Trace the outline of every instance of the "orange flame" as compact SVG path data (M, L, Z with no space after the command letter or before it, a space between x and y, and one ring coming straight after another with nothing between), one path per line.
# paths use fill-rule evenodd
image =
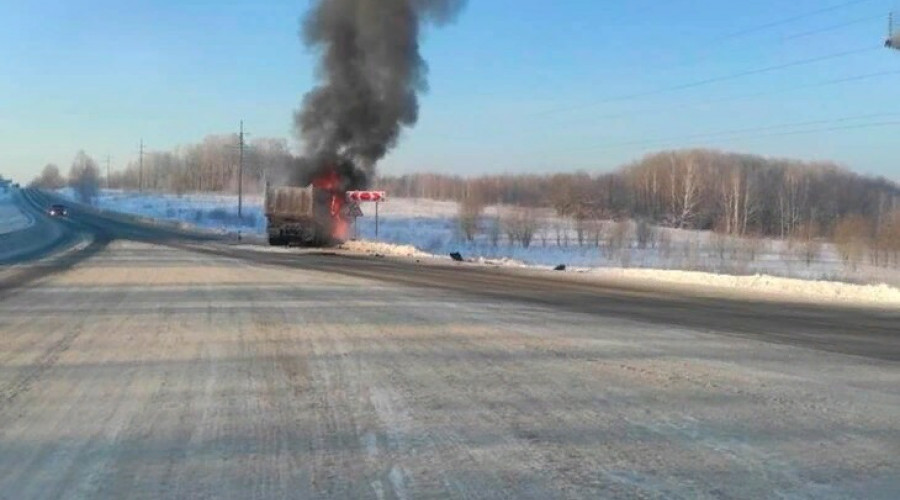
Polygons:
M341 179L335 169L331 168L318 178L314 179L312 183L315 188L327 191L331 194L330 213L332 219L331 230L331 234L332 238L338 241L345 241L349 234L349 223L344 217L343 210L345 202L346 194L341 188Z

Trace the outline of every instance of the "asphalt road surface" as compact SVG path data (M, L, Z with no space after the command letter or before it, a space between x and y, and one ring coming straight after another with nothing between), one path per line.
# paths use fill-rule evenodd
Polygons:
M898 498L900 491L900 318L897 312L754 303L478 268L413 263L316 252L275 253L235 246L210 238L74 208L70 219L44 221L78 247L37 263L0 267L0 498L535 498ZM34 213L50 199L33 191L22 198Z
M55 222L45 211L33 209L28 203L30 191L14 190L8 194L10 201L20 205L29 223L25 228L18 228L10 232L5 231L6 228L0 228L0 265L8 265L20 262L28 262L52 254L61 249L75 244L84 234L79 231L73 231Z

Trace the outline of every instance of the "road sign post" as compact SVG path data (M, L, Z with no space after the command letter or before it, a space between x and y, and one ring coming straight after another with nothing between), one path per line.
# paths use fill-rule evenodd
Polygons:
M379 235L379 210L381 202L387 201L387 194L382 191L349 191L346 196L348 202L354 203L371 202L375 202L375 238L378 239Z
M358 202L349 202L348 212L348 216L353 219L353 240L358 239L359 235L358 230L358 218L364 216L364 215Z

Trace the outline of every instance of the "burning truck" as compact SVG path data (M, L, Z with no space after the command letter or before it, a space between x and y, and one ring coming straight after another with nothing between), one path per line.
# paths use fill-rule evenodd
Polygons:
M317 87L305 94L301 109L294 113L294 129L304 148L303 157L292 167L288 187L266 187L265 202L269 242L274 245L323 246L346 240L350 217L346 196L348 191L366 189L375 172L375 166L397 144L402 129L414 127L419 117L418 95L427 90L427 66L420 50L420 34L426 24L441 25L451 22L467 0L313 0L311 8L302 21L301 38L306 47L319 55Z
M324 171L315 176L307 187L277 186L266 185L264 204L269 244L273 246L287 246L292 245L312 247L319 247L339 244L347 239L350 220L349 207L346 201L347 184L335 167L327 167Z

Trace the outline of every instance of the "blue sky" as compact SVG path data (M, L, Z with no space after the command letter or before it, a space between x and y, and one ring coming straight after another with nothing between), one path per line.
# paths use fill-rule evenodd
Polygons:
M405 132L400 146L380 165L383 173L430 171L469 174L506 172L605 171L662 148L699 146L806 159L832 159L859 171L900 179L900 53L878 48L885 36L887 12L898 7L894 0L865 0L827 12L736 36L729 35L847 2L843 0L794 0L722 1L472 0L454 25L428 31L422 47L430 68L430 91L423 99L420 126ZM99 159L111 154L114 167L135 159L141 137L151 150L200 141L207 134L234 132L242 118L253 136L291 137L291 114L314 83L315 58L298 41L299 18L309 5L307 1L109 0L35 0L0 4L0 173L26 181L50 161L66 169L76 151L83 148ZM830 85L817 84L856 77L867 78ZM788 65L820 57L830 57L810 64ZM785 64L785 69L752 72Z

